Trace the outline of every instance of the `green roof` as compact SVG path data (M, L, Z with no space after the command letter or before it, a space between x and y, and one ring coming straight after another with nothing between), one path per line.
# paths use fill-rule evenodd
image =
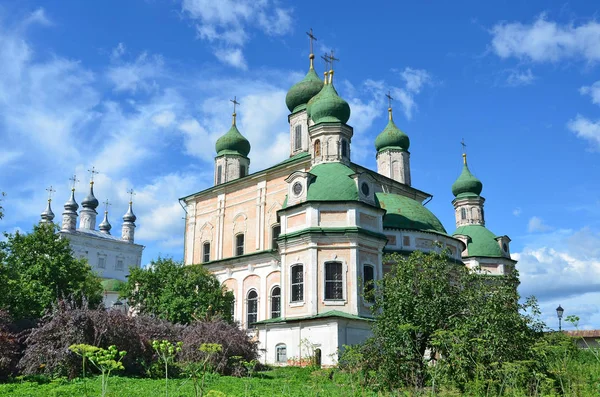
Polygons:
M458 228L453 234L453 236L460 235L464 235L469 237L467 244L467 257L479 256L484 257L505 257L494 233L493 233L485 227L481 225L466 225Z
M482 190L482 182L473 175L470 171L467 164L466 159L466 155L462 155L464 156L464 163L462 171L460 175L457 180L453 183L452 188L452 192L455 197L466 197L476 195L480 195Z
M376 193L376 197L379 207L387 211L383 219L383 224L384 228L390 228L416 230L447 234L446 230L436 216L419 202L410 198L401 195L389 193Z
M103 279L101 282L104 291L117 292L121 291L126 284L124 281L115 279Z
M216 143L215 148L217 152L217 156L225 154L238 154L247 157L250 151L251 147L249 141L238 131L235 120L228 132L219 138Z
M358 192L355 180L350 176L355 174L355 171L343 164L338 162L326 163L317 165L309 171L315 178L308 188L307 197L307 201L355 201L359 199Z
M291 87L286 96L286 104L290 112L294 113L305 108L309 100L321 91L323 87L323 82L312 67L311 67L306 75L302 80Z
M268 319L260 321L253 323L258 325L262 324L285 323L285 322L302 321L318 319L336 317L348 319L358 320L365 321L373 321L373 319L366 317L362 317L355 315L336 310L333 310L321 313L316 315L299 317L289 318L284 318L280 317Z
M315 123L328 122L346 123L349 120L351 111L348 103L340 97L332 84L325 84L322 90L310 100L307 106L307 114Z
M381 133L377 137L375 141L375 145L377 152L387 148L408 151L410 145L410 141L409 137L396 126L392 118L391 107L389 112L389 120L387 125Z

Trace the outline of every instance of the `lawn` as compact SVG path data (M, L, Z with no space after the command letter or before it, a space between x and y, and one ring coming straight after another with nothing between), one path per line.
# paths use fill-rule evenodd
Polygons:
M337 370L326 369L313 371L307 368L285 367L257 373L253 378L241 378L213 375L209 378L205 388L205 395L212 397L237 396L332 396L340 397L349 396L354 394L364 396L376 395L365 390L364 395L359 386L353 391L352 383L347 375ZM60 380L41 384L30 381L0 384L0 396L21 397L63 397L84 396L84 384L80 379L72 381ZM165 396L165 384L164 379L143 379L114 376L109 379L109 390L107 396L145 397L152 396ZM194 396L193 382L183 379L169 379L169 396L173 397L188 396ZM100 396L101 389L100 378L88 378L87 384L89 396ZM214 391L207 395L206 391Z

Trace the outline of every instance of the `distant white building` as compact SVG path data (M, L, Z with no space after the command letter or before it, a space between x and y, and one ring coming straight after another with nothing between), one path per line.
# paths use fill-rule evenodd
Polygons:
M95 229L97 214L98 201L94 195L92 179L88 195L82 201L82 207L79 213L80 223L76 228L79 206L75 200L75 188L72 188L69 200L65 203L60 233L62 237L69 239L75 257L85 258L96 273L103 278L102 284L104 288L104 303L106 307L112 307L118 300L119 292L126 280L131 268L139 268L141 264L141 257L144 246L134 243L134 237L136 217L133 212L131 199L127 211L123 217L121 236L111 236L111 225L108 220L108 209L104 213L104 219L99 225L99 230ZM50 198L46 209L41 215L41 223L52 223L55 216L51 208L51 200Z

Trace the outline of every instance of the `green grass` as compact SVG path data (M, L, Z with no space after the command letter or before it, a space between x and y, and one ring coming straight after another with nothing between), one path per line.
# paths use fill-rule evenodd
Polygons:
M353 395L362 396L377 396L374 393L360 390L360 386L353 387L349 377L336 369L333 376L330 380L331 369L313 371L307 368L286 367L258 373L253 378L240 378L224 376L211 375L205 388L205 397L208 390L217 391L225 394L214 393L207 395L211 397L236 396L324 396L344 397ZM0 384L0 396L21 397L71 397L84 395L84 383L78 379L73 381L59 380L41 384L29 381ZM144 397L157 396L165 396L165 390L164 379L139 379L114 376L109 379L109 389L108 396ZM184 379L169 379L169 397L194 396L193 386L191 382ZM100 378L88 378L88 396L100 396Z

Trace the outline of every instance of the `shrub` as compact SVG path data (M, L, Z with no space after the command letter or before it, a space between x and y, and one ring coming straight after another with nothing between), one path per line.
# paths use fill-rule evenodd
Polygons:
M5 379L16 374L18 361L20 354L20 348L17 333L11 318L9 314L4 311L0 311L0 379Z

